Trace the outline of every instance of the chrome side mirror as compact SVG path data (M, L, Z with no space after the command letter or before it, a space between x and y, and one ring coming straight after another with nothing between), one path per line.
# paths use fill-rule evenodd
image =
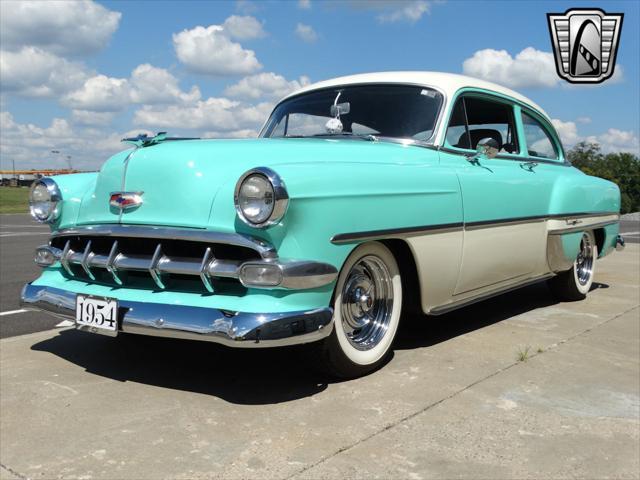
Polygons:
M500 146L496 140L490 137L488 137L480 140L477 145L476 150L476 154L472 155L467 158L470 162L477 162L481 160L491 159L496 157L499 151Z

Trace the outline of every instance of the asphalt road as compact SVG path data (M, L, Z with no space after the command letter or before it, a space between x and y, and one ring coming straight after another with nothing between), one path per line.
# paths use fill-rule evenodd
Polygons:
M60 320L38 312L21 311L19 303L19 297L22 286L37 277L40 269L33 263L33 253L36 247L47 242L49 228L33 221L29 215L13 214L0 215L0 338L14 336L46 330L62 325ZM640 243L640 221L621 221L621 231L628 243Z

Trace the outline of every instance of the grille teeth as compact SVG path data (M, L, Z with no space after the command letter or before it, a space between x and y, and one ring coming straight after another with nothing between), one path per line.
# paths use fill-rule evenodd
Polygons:
M83 278L91 282L105 282L115 286L122 286L145 277L153 281L152 285L159 290L169 289L169 279L188 280L195 280L195 288L212 294L216 289L215 282L227 279L238 281L240 267L245 261L259 260L260 253L240 250L230 250L229 245L222 243L198 244L193 242L182 245L175 239L151 239L145 243L138 242L137 239L79 236L62 239L53 239L51 246L60 249L60 263L67 277Z
M119 255L118 250L118 241L116 240L113 244L111 249L107 260L106 267L107 271L111 274L116 284L121 285L123 284L122 280L119 278L117 270L115 263Z
M90 269L90 261L94 255L91 249L91 240L89 240L86 245L81 261L81 265L83 269L87 275L91 280L95 280L95 276Z
M63 252L61 256L60 263L70 276L75 276L74 272L70 267L69 262L70 256L74 253L70 247L71 243L68 239L64 247Z
M162 251L162 245L159 243L156 248L150 263L149 268L149 272L154 281L160 289L165 289L165 286L162 280L161 276L161 272L158 267L163 258Z
M201 280L208 292L213 293L213 287L212 287L208 271L209 267L209 261L212 254L211 248L207 247L202 260L200 268L200 276Z

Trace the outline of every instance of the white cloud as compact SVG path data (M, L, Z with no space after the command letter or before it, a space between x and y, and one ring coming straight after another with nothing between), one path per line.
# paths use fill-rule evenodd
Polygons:
M264 98L279 99L298 89L310 83L309 77L303 76L298 80L287 81L285 77L271 72L267 73L266 72L243 78L235 84L227 87L224 91L225 96L257 100L255 99Z
M119 12L112 11L91 0L63 1L47 0L49 1L13 1L0 3L0 41L4 49L19 50L25 46L34 46L59 55L94 53L104 48L117 28L121 17Z
M262 125L273 108L273 104L269 102L263 102L256 105L252 105L224 98L210 98L196 102L193 106L170 106L163 108L144 106L134 113L134 123L152 128L170 128L178 126L183 129L228 132L244 129L257 129Z
M311 0L298 0L297 7L298 5L298 8L307 10L312 8Z
M23 124L17 123L9 112L3 110L0 114L0 127L2 131L0 138L0 158L9 164L13 159L18 169L44 168L66 168L66 155L70 155L74 168L89 170L95 170L111 155L126 148L119 140L126 134L119 134L115 132L105 133L104 128L96 128L74 127L66 119L54 118L49 126L43 128L33 124ZM52 148L61 151L63 155L55 156L51 154ZM9 166L3 164L2 169Z
M511 88L538 87L554 87L561 81L557 75L554 60L552 53L540 51L532 47L527 47L519 53L514 58L505 50L486 49L477 51L463 63L463 72L468 75L498 83Z
M575 122L570 121L564 122L558 119L552 119L552 123L556 130L564 146L569 148L579 142L582 138L578 134L577 126Z
M35 47L24 47L17 52L7 51L0 51L0 77L2 78L1 89L7 92L12 92L19 95L37 97L50 97L62 94L80 86L84 82L88 75L83 65L65 60L65 59Z
M215 131L205 132L202 136L202 138L223 138L234 139L257 138L259 131L252 129L243 129L234 131L224 132Z
M421 19L425 13L430 13L430 3L423 0L414 0L416 1L404 2L397 2L392 10L388 12L380 14L378 18L380 22L385 23L405 22L414 23Z
M193 72L204 74L222 76L251 74L262 68L255 55L254 51L245 49L238 43L232 41L222 25L212 25L208 27L198 26L190 30L186 30L173 35L173 43L178 60Z
M374 0L370 1L356 0L349 0L348 5L352 8L358 10L371 10L380 12L377 17L378 21L382 23L390 23L401 22L414 23L420 20L425 14L429 14L432 6L436 2L424 0Z
M249 16L242 16L232 15L225 20L222 26L225 32L227 32L230 37L240 40L245 40L259 38L266 36L266 33L263 28L262 23L258 21L255 17Z
M94 126L103 126L111 124L115 115L115 112L99 112L83 110L72 110L72 122L77 125Z
M624 81L623 69L621 65L617 65L613 76L602 84L574 84L568 83L559 77L556 70L555 61L552 53L538 50L532 47L527 47L513 57L505 50L485 49L477 51L463 62L463 72L467 75L497 83L514 89L531 87L536 88L553 88L559 85L568 89L595 88L620 83Z
M576 119L576 122L580 123L587 124L591 123L592 119L590 117L586 116L581 116Z
M564 122L558 119L552 119L553 124L560 137L565 148L569 149L579 142L584 141L588 143L595 143L599 144L603 153L631 152L636 154L640 153L640 142L634 131L627 131L611 128L602 134L585 136L580 135L576 123L571 121Z
M192 103L200 99L201 95L197 86L193 86L189 92L183 92L178 85L178 81L169 71L147 64L142 64L135 68L129 79L109 77L102 75L96 75L86 80L82 87L64 96L60 102L64 105L79 110L85 110L97 112L114 112L123 110L131 104L157 104Z
M633 153L637 155L640 154L640 141L633 131L624 131L610 127L605 133L594 136L589 136L584 140L588 143L600 143L601 149L604 153L625 152Z
M100 74L92 77L87 80L81 88L66 95L61 101L64 105L75 109L97 111L118 111L126 108L130 101L129 85L127 79L109 77Z
M246 14L254 13L260 10L260 8L256 2L249 0L236 0L235 6L236 10Z
M318 38L318 34L313 28L312 26L301 23L296 24L295 34L305 42L310 43L316 42Z
M165 69L155 67L148 64L142 64L135 68L130 78L131 94L131 99L132 103L164 104L177 103L181 102L186 103L191 103L200 99L201 95L199 88L194 85L189 92L184 92L179 88L178 79Z

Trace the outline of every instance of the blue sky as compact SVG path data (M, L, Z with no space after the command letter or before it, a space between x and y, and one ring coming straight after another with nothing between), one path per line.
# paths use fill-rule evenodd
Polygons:
M639 151L640 121L640 36L639 32L640 2L574 2L381 0L377 1L168 1L38 2L34 4L10 0L0 3L2 118L0 170L10 168L12 158L20 168L61 167L63 161L49 153L52 148L71 156L75 167L96 168L111 154L121 148L117 140L130 132L167 130L171 133L218 137L254 136L278 97L306 83L347 74L383 70L431 70L470 74L508 86L532 98L550 114L567 147L583 139L600 143L604 151ZM546 19L547 12L562 12L571 7L599 7L608 12L625 13L615 77L598 86L571 86L555 74Z

